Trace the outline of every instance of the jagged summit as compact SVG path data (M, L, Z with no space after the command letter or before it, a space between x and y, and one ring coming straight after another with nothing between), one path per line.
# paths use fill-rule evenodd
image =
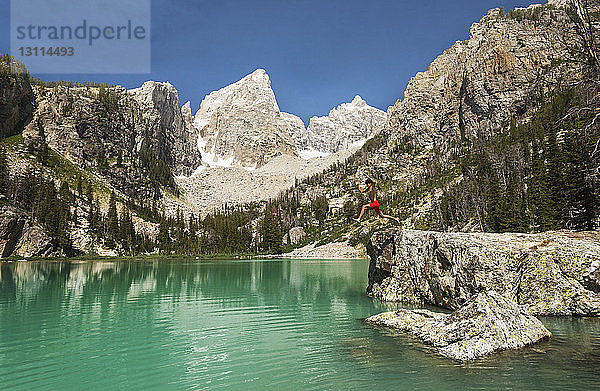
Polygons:
M366 101L359 95L357 94L353 99L351 103L351 104L356 105L366 105Z
M194 118L194 126L198 134L198 145L203 155L203 161L210 166L238 166L246 168L255 168L263 165L273 158L282 154L296 156L296 152L288 131L288 123L281 113L271 86L270 79L264 69L258 69L236 82L209 94L203 100Z
M142 84L142 86L132 89L128 90L129 93L137 94L145 90L153 90L157 88L163 88L167 89L171 92L177 94L176 88L168 81L161 82L159 81L148 80Z
M344 103L332 109L327 116L319 117L315 116L310 119L309 125L305 132L295 132L291 135L302 156L317 156L323 154L334 153L360 146L368 139L372 137L383 128L386 120L386 113L376 108L370 106L357 94L350 103Z

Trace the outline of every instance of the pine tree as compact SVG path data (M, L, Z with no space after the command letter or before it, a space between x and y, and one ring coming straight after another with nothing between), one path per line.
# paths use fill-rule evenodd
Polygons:
M0 146L0 192L4 194L8 194L7 188L9 176L8 171L8 166L6 152L3 146Z
M170 241L169 224L163 216L159 224L159 230L157 238L157 242L159 250L163 253L167 253L170 251L171 239Z
M328 212L329 208L329 203L326 197L323 195L319 196L312 200L311 206L315 214L316 219L318 220L320 224L323 224Z
M105 243L109 248L113 248L118 240L119 234L119 226L118 215L116 205L116 196L113 190L111 194L109 202L109 207L107 215L107 229Z
M76 183L77 189L77 196L81 198L83 194L83 179L81 175L80 174L77 178L77 185Z

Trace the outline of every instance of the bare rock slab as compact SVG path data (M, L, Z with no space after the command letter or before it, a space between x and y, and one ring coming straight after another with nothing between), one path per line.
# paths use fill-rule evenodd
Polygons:
M473 297L461 308L450 314L437 313L426 310L411 310L401 309L396 311L382 313L366 319L368 323L389 327L413 334L421 339L427 344L432 345L441 355L460 361L469 361L503 350L516 349L550 338L551 334L540 321L514 302L494 291L480 293Z

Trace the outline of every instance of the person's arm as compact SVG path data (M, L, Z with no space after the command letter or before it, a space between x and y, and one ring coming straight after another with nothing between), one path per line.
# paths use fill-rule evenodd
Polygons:
M358 180L355 180L358 190L362 193L365 193L363 192L367 191L367 189L363 190L360 186L360 184Z

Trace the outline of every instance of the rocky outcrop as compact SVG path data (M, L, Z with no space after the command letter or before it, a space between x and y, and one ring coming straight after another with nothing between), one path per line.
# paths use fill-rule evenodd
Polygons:
M196 134L184 117L175 88L168 83L146 82L142 87L129 91L120 86L93 85L80 85L72 83L64 83L35 86L37 106L33 119L23 132L25 138L43 138L51 148L81 168L93 170L118 191L141 202L148 203L160 196L157 186L152 180L160 170L161 184L166 186L168 175L190 175L201 163L201 155L197 148ZM151 169L155 169L154 176L149 174Z
M366 319L368 323L389 327L411 333L422 339L425 343L431 345L442 355L460 361L469 361L498 351L510 349L517 349L551 337L550 333L539 320L525 312L514 302L493 291L478 294L473 297L462 307L451 314L438 313L426 310L413 310L401 309L396 311L379 314Z
M168 82L161 82L147 81L139 88L128 91L139 104L143 114L143 118L147 123L147 131L158 156L170 166L174 175L190 175L201 163L201 156L198 150L196 134L194 130L185 119L180 106L177 90ZM191 113L188 105L187 110Z
M235 83L207 95L202 102L194 118L194 123L199 135L198 143L203 156L203 161L210 166L235 166L249 168L260 167L279 155L297 156L295 148L288 131L288 123L280 111L271 87L270 79L263 69L259 69Z
M24 127L33 118L34 102L34 96L29 79L29 75L23 65L7 56L6 58L0 58L0 140L21 133Z
M5 206L0 209L0 258L8 257L12 255L25 257L46 256L53 255L54 249L53 243L51 237L39 225L32 223L27 216L19 212L16 208Z
M184 122L185 122L189 129L195 131L194 125L193 124L194 118L192 114L191 105L191 103L192 102L188 101L181 107L181 111Z
M34 86L38 105L34 118L22 134L26 139L43 135L49 147L56 151L82 169L92 169L103 177L105 181L121 192L147 202L154 197L154 188L147 182L149 175L145 168L139 163L140 153L146 149L152 150L151 137L147 130L148 124L144 119L139 105L122 86L110 86L96 87L65 84L48 86L42 85ZM121 167L116 167L116 162L119 156L123 157Z
M600 316L600 232L575 233L558 231L535 234L449 233L392 229L378 232L373 235L367 247L370 259L368 295L386 301L398 301L429 304L451 309L457 309L478 292L494 290L528 308L535 315L561 315Z
M386 113L376 108L370 106L358 95L349 103L345 103L331 110L328 116L311 118L309 125L304 133L299 126L292 129L292 137L299 151L315 151L327 153L332 153L349 149L354 146L361 146L368 139L372 137L382 129L386 122Z
M284 237L283 242L284 245L293 244L291 245L296 244L300 242L305 239L306 235L306 233L303 227L299 226L291 228L288 232Z

